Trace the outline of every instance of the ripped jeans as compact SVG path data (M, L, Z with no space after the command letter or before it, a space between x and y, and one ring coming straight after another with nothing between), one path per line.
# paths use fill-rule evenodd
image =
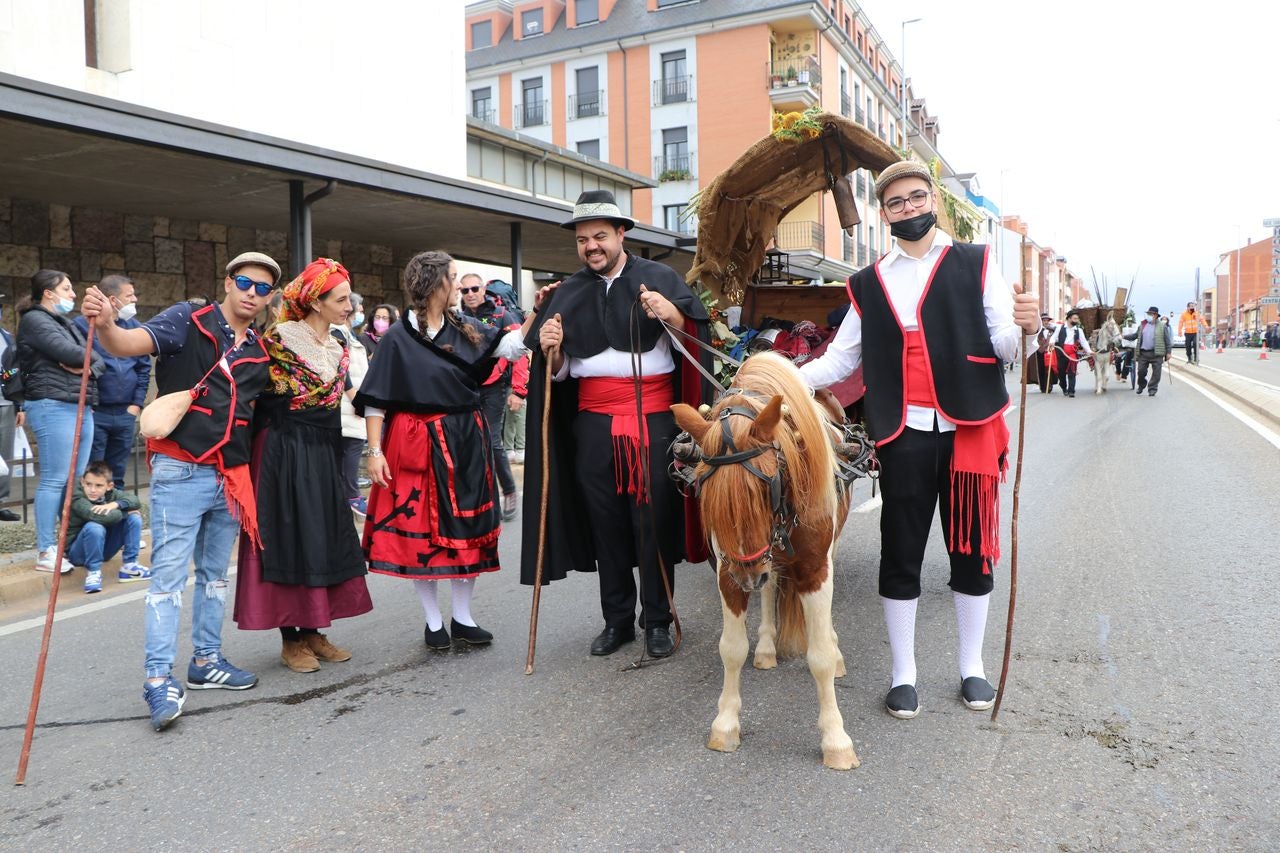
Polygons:
M170 676L174 664L183 597L189 563L194 559L196 570L192 607L192 644L195 657L204 658L221 651L221 636L228 587L227 574L232 550L240 528L229 510L216 466L184 462L162 454L153 455L150 497L153 544L152 555L152 575L145 606L145 666L148 679Z

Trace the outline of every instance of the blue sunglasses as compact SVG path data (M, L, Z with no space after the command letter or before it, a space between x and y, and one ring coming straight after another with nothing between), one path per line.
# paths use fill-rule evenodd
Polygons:
M237 275L232 278L237 288L241 291L248 291L251 287L254 288L256 295L260 297L268 296L274 288L273 284L266 282L258 281L256 282L244 275Z

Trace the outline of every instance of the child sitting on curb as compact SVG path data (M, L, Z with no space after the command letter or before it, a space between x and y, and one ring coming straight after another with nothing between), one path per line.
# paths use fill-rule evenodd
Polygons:
M102 587L101 565L123 549L123 564L118 573L118 582L125 583L151 579L150 570L138 564L142 526L138 496L114 487L111 468L105 461L97 460L89 463L78 485L72 502L67 534L67 555L72 564L86 566L85 593L90 594L100 592Z

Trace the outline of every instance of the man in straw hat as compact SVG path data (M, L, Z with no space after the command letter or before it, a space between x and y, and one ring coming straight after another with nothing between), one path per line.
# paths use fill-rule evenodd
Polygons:
M524 519L540 518L543 402L548 361L552 375L544 581L562 578L571 570L598 571L604 628L591 644L591 655L609 655L634 638L637 587L632 567L640 566L641 622L649 655L663 658L674 651L667 589L674 589L672 567L684 553L691 559L706 559L700 530L686 529L687 509L666 473L671 443L678 431L669 407L677 400L698 405L704 398L701 379L688 364L677 365L667 334L657 319L705 339L708 314L682 278L664 265L631 254L624 249L624 235L636 222L621 212L611 192L591 190L578 197L573 217L562 226L575 232L578 254L584 266L543 297L527 340L534 351L530 377ZM533 584L540 536L538 524L526 523L523 536L522 583ZM636 388L645 423L640 424Z
M269 302L281 273L278 263L264 254L248 251L226 265L223 301L199 306L189 301L176 304L137 328L122 328L116 322L120 305L97 288L88 288L81 313L94 324L104 349L117 357L157 354L156 379L159 396L201 388L200 396L166 437L147 439L151 464L150 515L153 526L152 576L145 607L145 694L153 727L160 731L180 715L186 696L172 674L188 563L196 561L192 627L193 656L188 667L186 686L195 689L247 689L257 684L257 676L233 665L221 653L221 633L228 589L227 570L232 548L240 531L258 542L255 495L249 472L253 402L268 383L268 354L251 324Z
M935 506L939 508L951 569L950 579L959 631L960 696L968 709L991 708L996 693L986 678L981 654L994 571L999 554L998 483L1006 470L1009 432L1002 415L1010 403L1000 362L1016 362L1024 334L1028 352L1035 352L1040 309L1035 295L1013 293L990 260L987 246L956 243L936 227L939 197L928 167L902 160L887 167L874 183L883 219L897 240L886 256L848 279L853 306L825 354L802 365L801 372L813 388L828 387L862 364L867 390L864 402L869 432L877 444L883 493L879 587L892 655L892 675L885 708L895 717L909 720L919 712L914 640L921 569Z

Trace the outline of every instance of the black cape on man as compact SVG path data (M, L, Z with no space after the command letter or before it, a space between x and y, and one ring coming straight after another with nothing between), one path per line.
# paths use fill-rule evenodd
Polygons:
M663 295L686 317L684 331L708 343L708 316L701 301L675 272L663 265L628 253L623 271L606 292L603 278L585 267L563 281L540 306L525 342L532 351L528 399L523 515L521 583L531 585L535 582L542 483L542 427L544 390L547 379L547 361L538 343L541 324L559 312L564 332L562 351L566 358L588 358L611 348L624 352L648 353L666 333L658 321L650 318L638 304L639 285ZM552 385L549 439L547 530L542 578L543 584L566 577L570 571L595 572L596 564L588 516L576 485L573 423L578 412L578 380L570 378ZM672 346L674 398L694 406L712 400L717 390ZM695 500L684 499L684 559L697 562L709 556ZM711 371L710 355L681 340L690 353L697 353L705 369ZM667 454L668 448L654 446L649 452Z

